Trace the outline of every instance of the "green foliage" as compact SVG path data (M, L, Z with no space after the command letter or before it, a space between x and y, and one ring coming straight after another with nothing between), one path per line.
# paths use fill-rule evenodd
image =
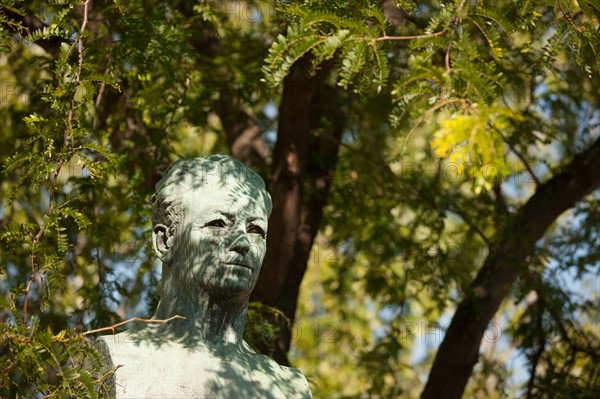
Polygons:
M597 251L588 246L598 238L598 195L596 194L578 204L568 221L547 236L548 242L539 248L536 259L527 271L522 274L520 283L515 291L517 297L523 304L514 317L514 328L511 332L524 351L530 366L537 368L537 378L530 380L531 390L534 397L544 397L553 384L561 386L552 393L558 397L594 397L598 392L599 376L598 355L600 349L598 345L600 333L598 327L599 314L597 305L599 297L596 287L600 264ZM570 274L581 288L575 290L573 282L567 283L564 278L564 273ZM584 216L576 226L573 221ZM563 372L572 369L571 373Z
M493 183L512 173L507 164L506 154L505 135L510 135L511 125L511 119L522 119L521 115L515 113L507 107L491 107L487 109L473 108L460 114L454 115L447 119L439 119L439 129L434 133L431 145L436 155L440 158L448 158L449 162L456 165L459 169L464 170L470 166L470 171L472 175L476 189L483 187L493 189Z
M278 344L276 343L280 330L279 325L285 323L289 325L290 322L285 315L278 309L264 305L258 302L250 302L244 333L244 339L251 347L256 348L260 346L269 348L273 348ZM273 320L269 324L265 320ZM273 353L265 353L270 356Z
M290 24L285 35L280 34L270 49L263 68L268 83L274 86L280 85L294 63L304 57L310 56L314 69L319 68L323 62L335 58L340 67L338 83L342 88L347 88L352 84L354 92L361 92L375 86L379 92L387 82L389 69L386 55L377 40L385 33L386 24L384 14L371 2L363 2L344 9L346 13L342 19L336 12L341 12L336 5L327 6L317 5L318 10L312 11L303 6L290 5L283 10L290 19Z
M460 114L481 114L483 121L500 106L516 121L522 120L521 109L513 101L521 102L528 95L522 90L528 86L522 84L533 69L553 60L532 54L531 40L521 38L539 37L541 29L549 32L550 38L540 41L540 52L557 51L564 46L565 38L572 42L571 51L577 51L576 64L585 64L584 71L591 70L590 62L596 62L596 43L586 21L576 26L566 10L572 5L560 3L553 9L535 2L496 2L492 4L460 2L441 5L434 3L425 5L431 11L427 27L422 35L388 36L385 18L373 3L356 1L346 8L334 6L297 7L293 6L284 9L291 22L286 35L280 35L269 51L264 70L271 84L279 85L295 62L309 54L316 69L324 60L335 58L339 66L337 83L346 89L351 85L358 94L375 84L379 93L386 84L389 74L389 59L394 52L388 44L395 41L408 42L407 72L393 83L393 95L397 106L391 115L391 123L398 128L406 124L407 117L424 116L420 121L438 117L441 127L433 144L442 159L453 153L452 163L458 158L472 162L497 162L500 176L507 176L506 146L500 141L509 139L512 133L506 124L500 123L504 137L494 143L494 126L476 130L482 133L467 134L461 115L452 124L447 118L447 113L456 111ZM470 137L469 147L477 152L469 156L448 150L464 140L459 137ZM579 59L581 47L589 46L593 57L584 61ZM482 183L481 171L474 173L476 187L490 189L491 185ZM523 53L533 55L532 64L523 63ZM564 16L556 15L555 20L548 20L549 12L562 12ZM546 14L544 25L535 24ZM471 107L480 106L474 112ZM526 70L518 69L525 64ZM473 126L474 118L468 123ZM455 127L460 131L450 131Z
M49 397L97 397L92 374L99 365L94 352L82 335L73 331L67 325L53 324L43 317L48 313L66 317L57 307L57 297L68 291L66 276L70 272L69 255L75 253L73 238L91 233L92 218L80 205L85 192L79 189L77 182L64 175L68 164L74 164L86 169L91 181L106 178L106 172L114 168L114 157L90 140L88 126L89 110L93 105L93 94L97 85L114 83L109 77L93 75L93 69L83 64L84 53L80 41L72 39L61 44L55 60L48 64L43 77L37 83L36 99L29 103L30 114L22 117L22 130L18 128L8 132L17 142L14 153L3 161L2 173L5 180L2 188L8 201L3 204L4 210L0 236L3 246L1 273L8 277L2 283L11 285L10 279L26 277L25 282L13 286L9 295L3 299L10 307L3 313L2 346L5 353L2 378L3 397L28 396L43 394ZM64 40L77 36L83 40L84 32L66 23L73 6L67 4L56 10L50 25L27 33L20 42L13 42L9 53L2 56L13 56L19 53L34 59L39 58L32 51L32 43L54 37ZM40 206L35 208L26 207L31 197L39 199ZM12 70L13 78L19 79L20 70ZM3 111L10 111L10 103ZM84 361L91 366L84 369ZM54 333L51 326L61 331Z
M60 397L97 398L96 384L100 384L102 378L94 373L93 369L100 366L100 361L89 341L80 334L69 329L62 330L55 335L49 328L42 328L34 318L31 325L25 326L21 324L0 324L0 346L2 350L2 356L0 362L3 371L1 376L0 395L7 398L12 397L24 397L35 393L44 395L49 398Z
M565 2L424 2L417 9L403 8L410 16L397 26L384 26L377 41L362 40L369 34L347 26L357 56L339 50L335 53L337 84L348 68L361 72L343 82L343 87L357 85L360 74L380 67L361 52L373 53L374 47L386 51L385 61L391 71L389 82L378 95L373 87L352 101L352 136L343 147L326 216L327 246L334 255L317 262L315 278L325 290L316 296L323 306L313 305L312 289L301 297L300 318L325 323L333 320L338 328L338 345L328 346L304 341L296 343L298 364L306 372L320 375L315 391L325 396L350 395L362 392L384 396L417 396L425 378L449 317L504 228L506 205L510 216L535 190L535 183L561 171L572 155L597 140L598 90L597 42L586 40L587 23L597 26L597 8L584 9ZM588 307L597 301L597 289L587 288L581 299L556 279L569 279L574 286L590 284L596 274L598 250L588 245L596 241L595 234L583 228L582 233L561 230L543 242L552 249L543 263L531 259L531 274L543 274L544 290L532 279L524 280L499 314L511 321L501 325L503 342L483 346L480 363L465 394L470 397L520 396L529 391L536 398L570 394L585 396L597 391L597 312ZM576 229L593 224L597 199L596 194L583 203L595 203L570 223ZM333 9L339 20L330 15L318 34L333 36L349 11ZM531 313L536 306L548 316L552 303L570 304L554 311L556 320L537 326ZM527 372L511 369L509 358L524 359ZM266 62L269 73L287 72L271 59ZM306 6L301 17L320 14L322 8ZM547 338L537 361L540 330ZM545 299L528 306L532 292ZM366 15L366 1L353 3ZM295 51L292 47L275 55L280 58ZM344 366L344 383L334 376ZM555 272L554 261L560 265L560 272Z
M4 0L0 2L0 199L0 304L0 397L95 397L99 363L82 331L112 325L132 315L148 316L156 304L160 271L148 243L151 226L148 200L161 173L175 158L228 151L224 113L237 127L240 108L265 132L279 123L266 110L277 106L281 87L295 62L308 58L314 69L332 70L320 89L345 119L337 168L328 175L332 182L318 243L313 247L294 328L292 358L309 379L315 396L417 396L422 388L444 326L510 218L543 181L562 171L572 157L596 140L600 97L598 7L594 2L503 1L398 1L395 18L375 0L278 2L257 2L263 17L250 22L240 1L235 9L216 2L93 2L85 25L83 2L26 2ZM589 280L598 274L598 193L592 193L546 235L497 318L504 331L502 345L487 345L465 395L474 397L515 396L591 396L598 391L598 296ZM250 310L245 338L255 345L273 343L279 332L262 321L282 317L279 312L254 304ZM315 128L308 136L318 138L326 129L328 108L313 110ZM527 372L510 369L509 352L521 354ZM39 27L29 26L24 16L35 18ZM265 135L266 148L273 149L274 141ZM420 335L425 327L439 335ZM563 282L565 275L581 292Z
M260 110L266 99L258 78L266 47L251 29L240 34L240 20L210 3L205 11L183 4L162 3L152 7L142 2L28 2L0 2L0 120L4 121L0 137L1 166L0 255L2 382L1 397L96 397L98 363L95 352L80 332L114 324L132 315L148 317L156 305L160 268L151 255L149 199L162 170L179 156L198 156L227 149L222 126L214 121L213 103L222 96L231 96L234 102L250 102ZM199 53L194 46L193 32L214 29L229 38L222 43L225 55L218 57ZM257 321L247 334L257 341L268 335ZM250 315L263 315L263 308Z

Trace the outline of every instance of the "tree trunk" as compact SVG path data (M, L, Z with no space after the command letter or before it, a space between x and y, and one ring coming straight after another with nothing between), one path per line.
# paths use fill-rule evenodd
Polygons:
M600 185L600 140L587 150L574 158L570 165L564 171L538 187L537 191L511 219L496 241L498 245L492 248L482 268L473 282L467 295L459 305L436 356L426 385L421 397L425 399L432 398L460 398L477 361L480 343L486 328L515 281L519 272L527 267L527 257L533 253L536 243L543 235L547 229L559 216Z
M219 100L215 102L214 108L220 119L227 136L228 141L228 145L232 155L243 162L248 166L263 171L266 165L267 149L261 134L260 128L254 118L244 110L242 106L231 99L230 93L222 93Z
M303 201L300 213L299 224L297 228L296 241L291 259L290 269L284 281L284 288L272 304L283 312L292 324L294 323L300 286L305 272L314 241L319 229L336 165L341 136L345 125L346 116L339 101L328 97L333 90L329 87L321 86L313 102L314 117L311 117L311 125L316 126L328 125L330 129L322 129L319 135L312 135L308 138L308 148L305 172ZM291 340L291 327L286 323L279 323L280 330L275 351L274 358L283 364L287 364L287 354L290 348ZM327 123L323 123L323 119L330 119Z
M272 177L269 186L274 205L269 224L267 243L267 253L257 285L252 295L252 299L281 310L290 321L294 319L299 289L306 267L310 251L322 217L322 211L330 185L330 178L334 169L343 123L339 117L332 130L316 138L311 135L311 131L317 122L313 110L320 109L317 93L319 87L331 65L323 65L314 75L310 76L311 60L305 57L295 64L284 81L279 120L278 137L273 156ZM281 321L277 323L280 330L275 348L258 348L262 350L273 350L273 358L281 364L288 365L287 354L290 346L291 330L287 323Z

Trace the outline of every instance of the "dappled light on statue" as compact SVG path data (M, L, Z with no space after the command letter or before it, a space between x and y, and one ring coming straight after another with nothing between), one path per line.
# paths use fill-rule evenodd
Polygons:
M184 317L165 323L144 323L138 327L113 336L103 336L98 339L97 346L104 356L107 371L114 370L114 375L107 379L104 392L119 398L152 397L311 397L307 381L298 370L280 366L270 358L255 353L242 338L249 297L256 283L265 254L268 219L273 204L261 178L236 159L223 155L215 155L205 158L181 159L174 163L157 185L152 199L153 219L153 246L157 256L164 263L161 298L153 319L167 319L176 315Z

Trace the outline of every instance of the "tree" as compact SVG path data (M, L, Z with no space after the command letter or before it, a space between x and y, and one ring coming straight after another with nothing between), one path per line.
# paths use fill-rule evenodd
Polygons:
M506 394L511 370L479 349L491 319L500 314L513 320L501 330L527 359L529 378L521 390L529 396L560 395L594 396L599 391L597 297L577 296L559 281L568 272L578 284L598 272L598 199L599 171L598 6L591 2L399 2L366 0L343 2L197 2L163 1L27 3L5 0L0 7L0 75L2 79L2 197L5 201L1 217L3 313L3 396L29 395L92 394L95 377L82 368L81 356L90 351L80 331L112 325L135 313L148 314L155 306L159 270L147 245L149 228L147 199L165 167L175 158L227 151L262 173L274 200L265 264L253 298L282 312L251 317L250 334L276 334L275 343L255 338L256 346L284 364L293 339L296 360L312 373L324 363L357 377L352 383L326 372L313 380L316 394L416 395L424 386L423 397ZM439 323L449 312L454 314L439 350L431 347L422 363L411 360L410 351L417 346L415 327ZM299 303L302 318L315 321L312 344L298 338L303 331L293 325ZM304 285L300 304L298 297L307 266L322 288ZM321 347L323 337L334 337L339 347Z
M378 90L385 81L387 63L398 62L395 54L407 54L391 95L397 103L391 118L398 130L429 138L434 154L451 162L434 166L432 176L418 182L405 166L416 166L417 176L423 177L418 164L431 167L432 160L426 149L409 155L392 144L391 152L379 150L373 158L389 160L378 165L376 173L395 183L391 184L363 171L369 186L380 182L372 197L394 198L386 190L400 192L391 205L373 204L376 213L393 214L399 203L411 229L403 235L402 217L382 232L370 230L363 239L355 232L368 226L349 223L353 256L365 252L373 264L390 263L408 248L433 249L437 256L406 256L413 276L401 271L387 276L434 285L432 295L441 299L436 307L443 309L448 298L459 304L432 366L422 397L460 397L479 357L479 345L489 323L518 280L521 286L516 297L532 291L542 298L528 310L524 323L535 309L536 328L529 331L518 327L515 336L522 338L532 371L526 394L541 396L563 371L559 384L569 387L564 391L593 396L599 387L593 372L576 383L565 369L550 360L547 346L557 338L547 330L557 329L568 343L573 332L563 327L564 309L557 305L556 287L543 268L549 261L539 256L539 241L560 215L579 201L595 203L594 197L586 197L598 187L597 80L598 59L595 44L587 39L596 33L596 7L576 9L565 3L549 5L526 3L471 4L463 1L455 4L426 4L416 14L431 16L427 28L401 10L396 10L401 36L387 35L382 14L368 8L359 14L372 17L341 22L337 6L329 10L293 9L298 21L270 52L277 57L283 47L285 57L295 57L311 49L323 59L335 52L340 59L339 84L346 85L361 62L379 73ZM399 321L408 298L385 281L385 273L378 269L365 288L389 306L398 308ZM472 243L484 245L488 252L479 266L471 256L445 272L443 261L451 257L449 232L462 253ZM571 365L581 354L587 371L597 355L594 330L576 333L585 336L584 343L567 348ZM501 184L504 177L515 176L525 169L537 186L534 194L510 195L510 184ZM550 173L536 173L531 166L543 161L533 148L543 143L555 146L566 155L549 164ZM411 42L408 47L390 47L370 65L368 58L355 55L364 43L375 48L377 42ZM555 249L546 248L564 269L597 270L597 251L591 249L591 256L571 264L561 262ZM387 339L395 333L391 322L390 332L379 345L396 354L401 346L397 338L391 345ZM364 200L354 208L344 204L351 212L336 212L348 218L366 209ZM271 76L279 76L283 57L273 58ZM437 126L416 130L426 117L437 120ZM461 228L455 227L450 212L462 219ZM394 244L372 243L374 234ZM520 171L508 166L511 159L521 163ZM442 294L435 285L435 277L444 282ZM379 392L399 394L397 381L390 391ZM473 185L467 194L463 193L465 181ZM364 80L358 79L353 88L359 91ZM569 78L576 75L582 78L574 85ZM455 289L460 300L447 297ZM560 78L570 83L557 89ZM438 261L439 268L432 270L429 263ZM593 212L584 217L595 221ZM295 39L303 44L291 46ZM552 322L543 321L550 314Z

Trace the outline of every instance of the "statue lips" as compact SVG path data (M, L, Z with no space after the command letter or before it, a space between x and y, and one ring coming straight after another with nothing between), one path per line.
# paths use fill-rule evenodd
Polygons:
M225 261L220 262L225 265L230 265L234 266L243 267L251 270L253 269L248 262L243 259L245 258L237 257L235 258L231 258L223 260Z

